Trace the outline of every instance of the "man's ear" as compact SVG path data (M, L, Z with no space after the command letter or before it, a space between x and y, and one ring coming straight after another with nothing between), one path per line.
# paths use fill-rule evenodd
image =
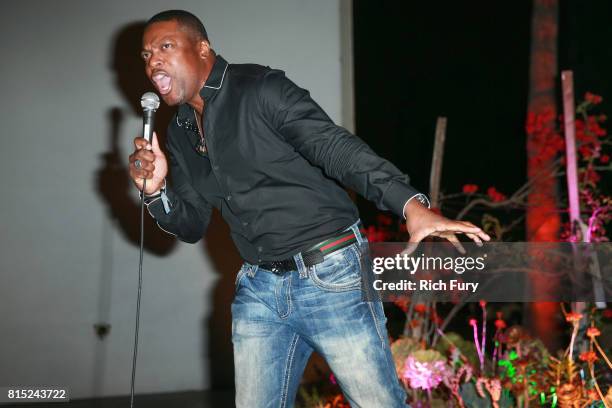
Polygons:
M200 56L203 59L207 59L210 55L211 50L209 42L206 40L202 40L199 42L199 46Z

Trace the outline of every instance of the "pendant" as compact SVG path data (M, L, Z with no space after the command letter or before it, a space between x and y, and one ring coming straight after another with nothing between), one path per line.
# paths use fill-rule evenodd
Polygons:
M201 140L197 143L196 148L196 150L199 154L204 155L208 154L207 153L207 149L205 143Z

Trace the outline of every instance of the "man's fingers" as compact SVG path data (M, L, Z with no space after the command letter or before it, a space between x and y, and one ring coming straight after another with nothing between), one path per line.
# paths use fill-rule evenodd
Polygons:
M138 170L144 170L146 171L153 172L155 168L154 164L151 162L145 161L141 161L140 168L136 167L134 163L134 167Z
M144 138L142 137L138 137L134 139L134 145L136 149L136 150L140 150L145 149L150 150L150 145L148 141ZM148 145L148 149L147 147Z
M474 234L467 233L466 235L475 242L479 247L483 245L481 238L478 235Z
M437 228L436 231L440 232L447 231L455 233L460 233L477 235L481 240L489 241L491 237L487 234L480 228L468 222L458 221L451 221Z
M401 253L401 255L405 255L409 256L410 255L416 250L419 245L419 242L413 242L409 241L406 246L404 250Z
M476 226L470 222L464 221L462 221L462 223L471 228L473 228L477 229L477 232L474 234L476 235L482 240L488 241L492 238L487 234L480 228Z
M405 249L402 252L402 254L409 255L415 251L419 244L427 235L428 234L419 233L415 233L410 235L410 238Z
M129 156L129 169L131 177L136 180L141 179L149 179L153 178L155 167L154 163L155 157L154 153L148 150L141 149L143 150L138 150ZM135 166L137 161L139 161L139 166Z
M412 234L410 234L410 238L408 242L410 243L417 244L421 242L425 237L429 235L430 234L426 231L419 231L421 232L416 232Z
M451 233L447 233L442 236L445 238L462 254L466 254L466 251L461 243L458 239L455 234Z
M153 152L146 150L138 150L131 155L129 156L129 160L130 164L133 164L136 160L140 160L143 165L146 161L147 162L153 163L155 160L155 155Z
M461 243L457 237L453 232L447 231L437 231L430 234L430 235L448 240L461 254L465 254L467 252L466 251Z

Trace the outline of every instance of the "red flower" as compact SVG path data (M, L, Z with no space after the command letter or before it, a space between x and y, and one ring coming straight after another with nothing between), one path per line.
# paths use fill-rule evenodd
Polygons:
M588 337L592 338L600 335L601 334L600 330L596 327L589 327L586 333Z
M590 92L586 92L584 98L587 102L589 102L593 104L598 104L602 102L602 97L598 95L594 94Z
M424 304L420 303L419 304L415 304L414 308L415 312L420 313L418 314L423 314L426 312L427 308L428 307Z
M602 313L603 317L608 319L612 319L612 309L608 308L606 308Z
M589 352L584 352L580 354L579 359L586 362L591 363L595 362L598 358L595 352L591 351L587 351Z
M491 201L496 202L500 202L505 200L506 196L495 189L495 187L489 187L487 190L487 194Z
M367 237L370 242L382 242L386 241L389 237L389 233L382 229L378 229L378 228L372 225L370 225L366 230L365 232Z
M480 300L479 303L479 304L481 308L485 308L486 307L486 303L488 303L484 300Z
M600 162L604 164L607 164L610 160L610 159L609 155L605 154L603 154L600 158Z
M578 322L582 319L582 314L575 312L568 312L565 317L567 322L577 323Z
M476 326L477 324L477 320L475 318L471 318L469 321L469 324L472 326Z
M476 193L479 187L477 185L473 184L465 184L463 187L463 193L467 194L471 194Z
M377 217L377 223L380 225L385 226L389 226L393 223L393 219L389 216L385 214L378 214Z
M495 326L498 330L502 330L506 328L507 326L506 322L505 321L501 319L497 319L496 321L495 319Z
M394 302L396 306L397 306L405 313L407 312L409 308L408 305L409 301L405 300L398 300Z
M583 182L594 184L597 184L601 177L592 167L588 167L583 173Z
M578 148L578 151L581 157L585 160L589 160L594 154L594 152L592 146L588 145L583 145Z
M437 314L433 314L431 317L431 321L435 323L435 324L439 326L443 323L443 319L438 315Z

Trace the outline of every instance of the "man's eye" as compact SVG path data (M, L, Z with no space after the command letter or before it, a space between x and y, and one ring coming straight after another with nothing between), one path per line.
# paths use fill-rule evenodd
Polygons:
M161 48L168 49L172 48L172 44L170 43L165 43L161 46L163 47Z
M142 53L141 55L142 59L146 61L147 60L149 59L150 55L149 53Z

